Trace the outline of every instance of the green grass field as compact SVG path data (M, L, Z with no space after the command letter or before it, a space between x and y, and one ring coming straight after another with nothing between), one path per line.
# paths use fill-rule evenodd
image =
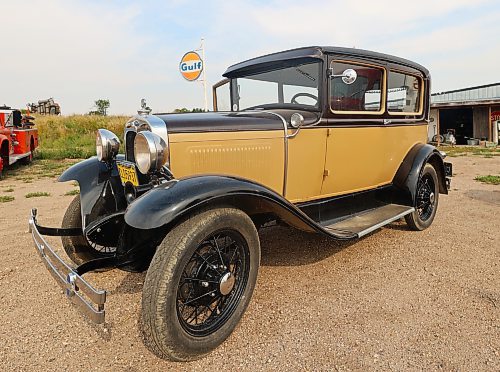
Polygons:
M123 129L128 117L120 116L104 116L75 115L71 116L36 116L35 122L39 132L39 146L36 153L36 157L42 159L80 159L89 157L95 155L95 134L98 128L104 128L114 132L122 141Z
M500 147L496 147L488 148L476 146L440 146L438 150L444 151L448 156L453 157L473 155L487 157L500 156Z

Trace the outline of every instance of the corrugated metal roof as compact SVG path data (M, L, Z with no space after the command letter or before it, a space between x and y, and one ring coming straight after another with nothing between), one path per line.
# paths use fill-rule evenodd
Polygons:
M458 104L475 104L488 103L496 101L500 101L500 83L495 83L493 84L485 85L449 91L431 94L431 104L435 105Z

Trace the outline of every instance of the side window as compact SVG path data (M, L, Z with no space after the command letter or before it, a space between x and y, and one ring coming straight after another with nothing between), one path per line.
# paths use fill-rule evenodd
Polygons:
M213 97L214 111L231 111L231 103L230 84L230 80L223 80L215 85L214 84L213 91Z
M330 107L333 112L342 113L361 113L366 114L383 112L383 93L382 95L384 76L384 69L355 63L333 61L331 65L332 71L332 75L330 85ZM349 81L343 78L343 74L349 70L353 70L357 73L354 81Z
M388 97L387 99L388 111L395 114L400 113L420 113L420 100L422 81L419 77L390 70L388 78Z

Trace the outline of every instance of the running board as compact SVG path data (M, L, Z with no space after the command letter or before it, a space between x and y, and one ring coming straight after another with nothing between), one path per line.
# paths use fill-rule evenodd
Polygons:
M388 204L383 206L359 213L341 221L323 227L328 231L334 233L338 233L338 232L355 234L359 238L376 230L413 212L414 212L415 208L396 204Z

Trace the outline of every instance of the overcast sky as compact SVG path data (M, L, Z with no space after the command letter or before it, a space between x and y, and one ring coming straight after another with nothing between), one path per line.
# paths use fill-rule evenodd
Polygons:
M278 0L232 1L154 0L137 1L59 0L0 0L2 57L0 61L1 75L0 103L20 108L29 102L53 96L61 105L64 114L89 112L97 98L110 99L112 114L134 114L139 107L139 100L144 96L154 111L169 111L181 107L203 107L202 83L185 81L177 69L184 53L199 46L201 37L205 37L207 79L209 86L219 81L226 67L242 60L281 50L310 45L329 45L362 48L400 56L421 63L431 71L433 92L491 83L500 81L500 2L496 0L425 0L411 1L367 0L350 1Z

